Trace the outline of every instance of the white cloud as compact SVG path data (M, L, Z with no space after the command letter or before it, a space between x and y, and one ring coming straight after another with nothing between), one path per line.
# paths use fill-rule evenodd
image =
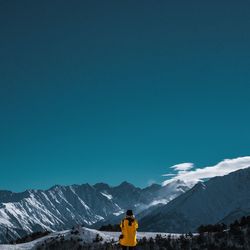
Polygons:
M169 167L177 171L186 171L192 169L194 165L193 163L183 163L175 165L171 167Z
M175 180L179 179L184 181L188 183L195 183L204 179L211 178L217 176L223 176L229 174L229 173L237 170L246 168L250 167L250 156L245 156L247 157L241 157L233 159L226 159L213 166L208 166L201 168L197 168L193 170L189 170L195 166L191 163L184 163L176 165L171 167L172 168L178 172L172 178L163 182L162 185L165 185ZM169 174L166 174L162 176L169 176Z
M162 175L163 176L176 176L176 174L172 174L171 173Z

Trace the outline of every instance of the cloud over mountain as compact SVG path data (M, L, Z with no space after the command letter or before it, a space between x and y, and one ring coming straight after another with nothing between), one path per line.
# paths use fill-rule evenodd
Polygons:
M183 181L187 183L195 183L199 181L217 176L223 176L240 169L244 169L245 168L250 167L250 156L246 156L244 157L240 157L232 159L225 159L217 164L213 166L206 166L202 168L198 168L194 169L194 164L192 163L183 163L175 165L171 167L176 172L175 174L171 173L164 174L163 176L168 176L168 177L172 176L173 177L163 182L162 185L166 185L174 180L178 179Z
M182 164L178 164L171 167L173 169L177 171L186 171L191 169L195 166L194 165L193 163L180 163Z

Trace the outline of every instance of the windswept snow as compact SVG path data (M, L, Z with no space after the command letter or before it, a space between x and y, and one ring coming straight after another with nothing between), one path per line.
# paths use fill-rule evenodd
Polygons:
M108 199L111 200L113 198L112 195L105 193L102 192L100 193Z
M113 215L118 216L124 213L126 211L122 210L121 211L114 213L113 214Z
M154 206L160 204L167 204L169 201L165 199L161 199L159 200L155 200L148 205L150 206Z

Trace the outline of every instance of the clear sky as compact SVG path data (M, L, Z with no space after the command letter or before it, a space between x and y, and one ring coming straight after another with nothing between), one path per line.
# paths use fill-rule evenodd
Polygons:
M193 162L197 167L215 164L223 159L249 155L250 141L250 0L231 1L205 0L113 1L53 1L0 0L0 189L8 189L18 191L30 188L46 188L56 184L90 183L105 182L115 186L125 179L142 188L152 181L160 182L166 179L160 175L167 173L169 166L184 162Z

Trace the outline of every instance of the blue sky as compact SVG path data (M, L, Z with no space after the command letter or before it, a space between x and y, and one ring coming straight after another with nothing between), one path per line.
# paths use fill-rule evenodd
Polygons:
M125 180L142 187L153 181L160 182L166 179L160 175L171 172L170 166L185 162L192 162L197 166L206 166L215 164L224 159L249 155L250 141L250 70L250 34L249 1L83 1L0 1L0 171L0 189L8 189L18 191L28 188L46 188L56 184L62 184L106 182L114 186Z

